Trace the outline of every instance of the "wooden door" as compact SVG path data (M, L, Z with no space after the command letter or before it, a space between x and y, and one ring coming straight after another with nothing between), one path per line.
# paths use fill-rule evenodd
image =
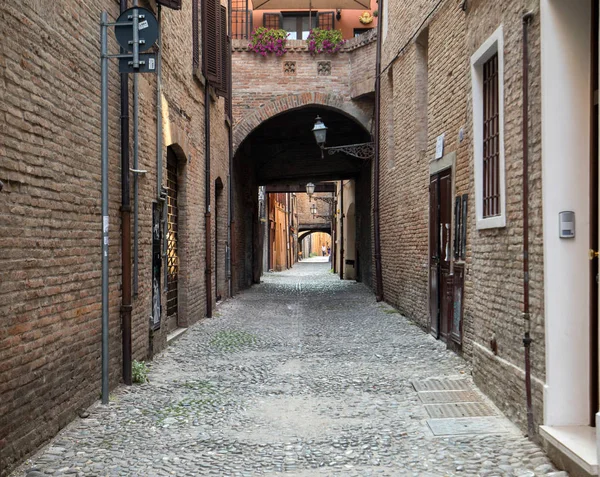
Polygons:
M431 176L430 180L429 195L430 195L429 214L429 298L430 328L431 334L437 338L441 337L446 341L452 326L452 299L453 291L452 287L451 264L452 247L451 239L452 190L451 171L450 169Z
M439 177L436 175L431 177L429 189L430 200L429 205L429 302L430 324L430 332L436 339L439 338L439 295L440 291L439 284L440 275L439 264L440 257L439 252Z
M451 169L439 173L439 226L440 248L439 252L440 260L440 336L444 341L448 341L449 334L451 330L453 318L453 279L451 266L452 254L451 230L452 224L453 197L452 190Z

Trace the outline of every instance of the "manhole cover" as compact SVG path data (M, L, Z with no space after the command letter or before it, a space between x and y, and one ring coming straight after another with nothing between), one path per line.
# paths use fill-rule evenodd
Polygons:
M496 415L496 412L486 404L481 402L473 402L469 403L456 403L434 404L430 404L424 405L427 411L432 418L453 418L468 417L491 416Z
M418 392L423 391L432 391L455 390L469 390L470 386L467 380L461 379L430 379L422 381L413 381L413 385L414 389Z
M489 434L506 433L511 431L502 420L504 419L487 417L481 417L477 418L438 419L426 420L429 426L434 435L438 436L453 435L476 434Z
M481 401L481 397L473 391L427 391L423 392L419 392L418 396L423 404L442 403L467 402L472 402Z

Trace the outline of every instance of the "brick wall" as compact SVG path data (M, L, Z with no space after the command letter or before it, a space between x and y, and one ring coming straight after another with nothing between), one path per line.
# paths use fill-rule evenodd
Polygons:
M491 1L467 2L467 12L461 9L461 2L447 0L441 3L419 31L419 27L437 2L390 2L387 35L384 42L382 66L387 66L397 53L405 47L382 78L381 232L384 287L384 298L422 326L428 328L428 203L429 163L434 158L436 138L445 133L445 154L456 152L453 192L457 195L469 194L469 202L462 352L473 364L474 378L484 391L521 427L526 422L522 340L524 325L521 315L523 296L522 248L521 81L521 13L529 9L538 10L536 1L495 2ZM477 230L475 218L470 57L501 23L504 27L506 196L507 226L499 229ZM541 212L541 180L539 94L539 25L534 21L531 31L530 110L530 246L532 329L532 365L536 422L541 422L544 373L543 278ZM494 355L490 347L492 337L498 342L498 354Z
M0 125L0 179L6 184L0 195L0 281L3 285L0 294L0 452L0 475L5 475L11 467L64 427L77 413L100 396L101 292L100 115L99 22L101 9L106 9L113 20L118 14L118 3L111 0L92 3L70 1L52 5L32 0L8 0L0 5ZM180 225L179 317L182 326L195 322L205 314L204 270L196 264L204 262L204 92L201 83L192 76L191 2L184 2L182 11L163 10L163 123L164 127L163 178L166 174L167 146L171 146L178 156ZM156 76L140 74L140 145L139 168L149 171L139 181L139 295L133 299L133 358L145 359L166 345L164 328L149 336L149 317L151 313L151 253L152 203L156 198ZM118 385L121 374L120 290L121 286L120 214L119 78L113 61L109 80L110 308L110 388ZM227 186L227 135L222 98L212 103L212 185L218 176ZM113 53L118 49L111 33L108 45Z

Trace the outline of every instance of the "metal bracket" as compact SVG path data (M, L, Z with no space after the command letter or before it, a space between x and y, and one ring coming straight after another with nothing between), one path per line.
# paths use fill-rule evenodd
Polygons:
M130 172L131 172L135 174L146 174L147 172L147 170L143 170L130 168Z
M369 142L367 143L363 143L340 146L330 147L323 147L324 150L327 150L329 155L332 155L341 152L352 156L361 159L370 159L374 157L375 150L374 149L374 142Z

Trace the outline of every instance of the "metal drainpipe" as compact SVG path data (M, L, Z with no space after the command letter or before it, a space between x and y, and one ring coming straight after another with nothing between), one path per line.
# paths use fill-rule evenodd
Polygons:
M208 80L205 85L205 93L204 97L205 105L205 186L205 200L206 204L205 215L205 249L206 254L205 261L205 277L206 299L206 317L212 317L212 283L211 276L212 272L211 267L211 205L210 158L210 97Z
M134 74L133 77L133 168L134 172L133 177L134 199L133 214L134 218L133 237L133 296L138 297L139 273L139 174L139 136L138 132L139 124L139 87L138 74ZM138 7L138 0L134 0L133 5Z
M523 159L523 267L524 274L523 285L524 300L523 313L526 329L523 339L524 348L527 415L528 434L530 438L534 435L534 427L532 403L531 374L530 347L532 340L530 336L530 330L531 324L529 306L529 245L528 202L528 70L529 66L528 57L528 30L529 24L533 16L533 12L528 12L523 15L523 21L522 25L523 29L523 83L522 87L523 99L522 103L523 111L523 130L522 137Z
M121 132L121 218L122 233L121 235L122 263L122 299L121 308L122 346L122 368L123 380L126 385L132 385L131 315L132 309L131 274L131 215L129 171L130 167L129 156L129 103L128 74L124 73L121 77L120 94L121 98L121 116L120 120ZM120 0L120 11L124 12L127 8L127 0ZM125 52L121 47L121 54Z
M341 183L340 206L340 265L339 276L342 281L344 278L344 230L344 199L343 201L344 195L344 182L342 179Z
M109 306L109 278L108 255L109 224L108 205L109 196L108 191L108 85L107 28L106 24L108 20L107 14L104 10L101 14L101 130L101 198L102 220L102 270L101 274L102 290L102 332L101 361L102 375L101 382L102 404L108 404L109 400Z
M380 77L381 71L382 22L383 6L384 0L379 0L378 8L379 12L377 30L376 62L375 101L375 117L374 140L374 164L373 168L374 178L374 189L373 193L374 197L373 217L374 225L374 246L376 274L376 282L375 286L376 300L381 302L384 298L383 296L382 273L381 254L380 231L379 208L379 201L380 179L379 175L380 165L379 161L380 147L380 97L381 93L380 89L381 83Z
M229 64L228 90L229 112L229 122L228 135L229 157L228 204L228 238L227 238L229 249L228 261L229 271L228 281L229 295L231 298L233 295L233 266L232 262L233 250L232 236L233 208L233 133L232 129L233 125L232 110L233 110L232 91L232 52L231 50L228 58ZM229 47L232 49L232 41L233 37L232 24L232 0L228 0L228 25L230 37Z

